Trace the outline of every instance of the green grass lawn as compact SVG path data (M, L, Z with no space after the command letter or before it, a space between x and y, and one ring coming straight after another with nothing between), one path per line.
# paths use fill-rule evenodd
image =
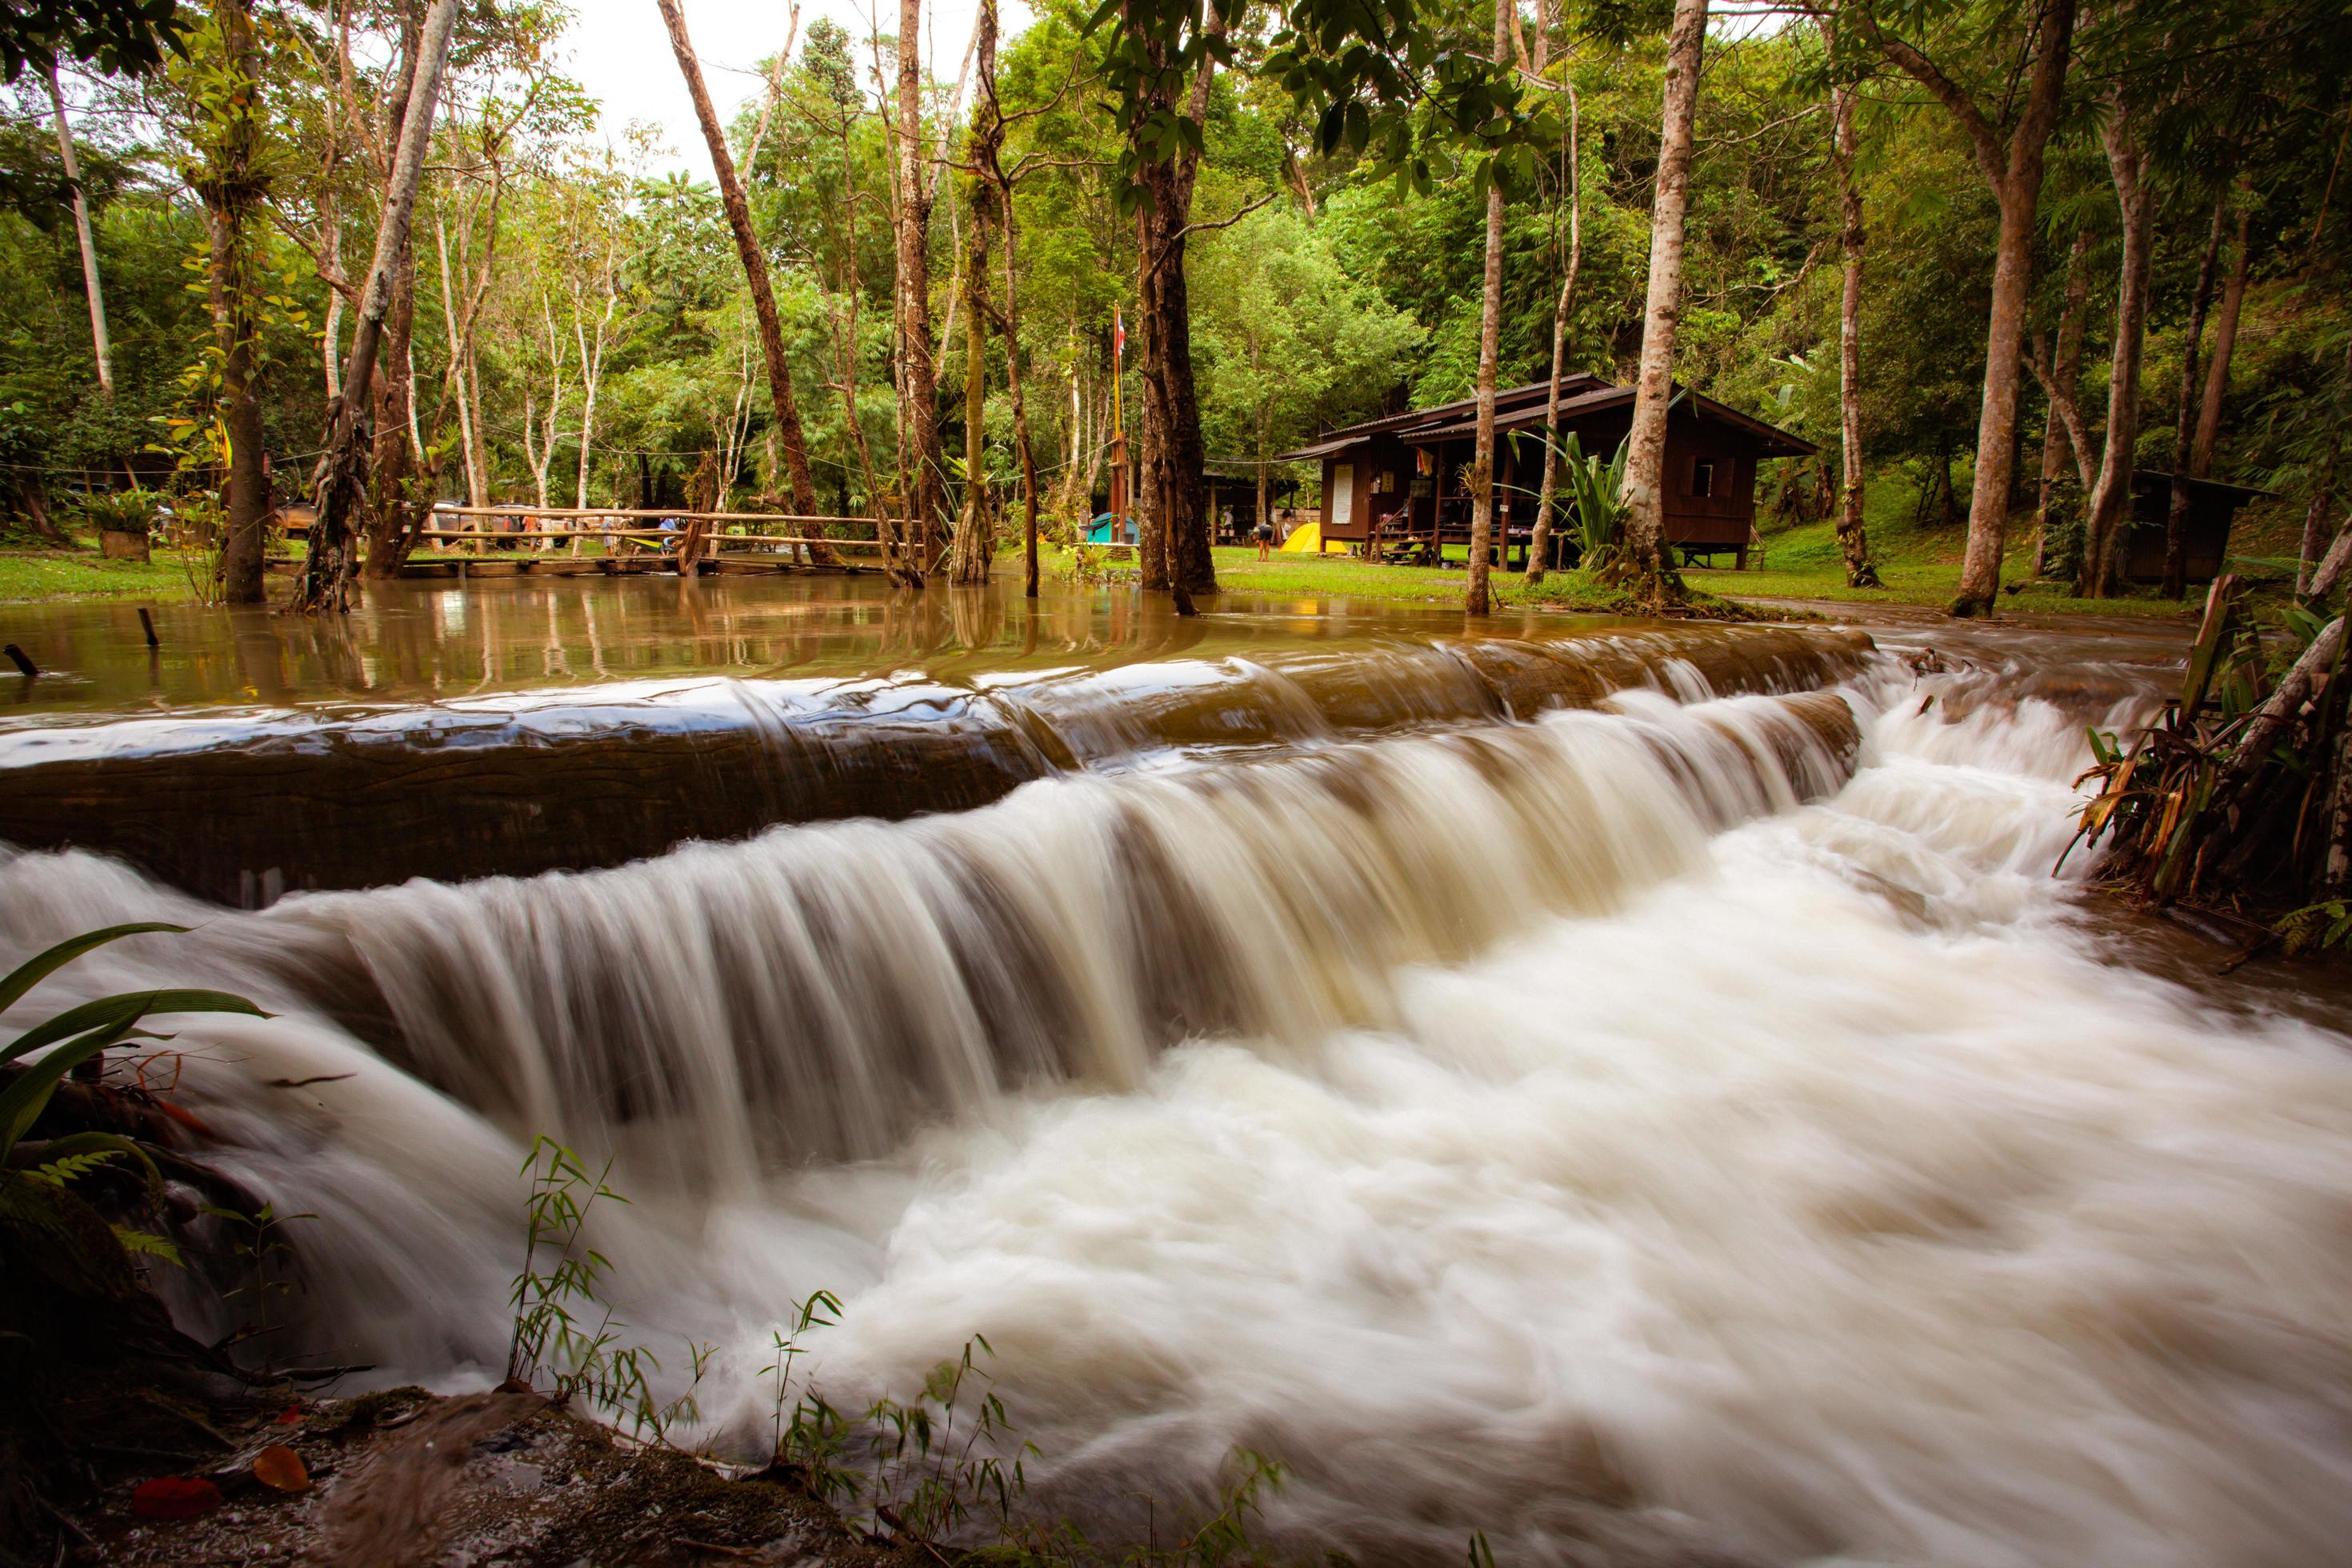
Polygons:
M1258 563L1255 547L1218 548L1213 552L1220 587L1238 592L1332 596L1391 602L1459 604L1465 590L1466 570L1458 562L1449 568L1373 564L1339 553L1323 555L1275 553L1269 562ZM1517 573L1496 572L1490 577L1491 592L1499 603L1580 611L1621 612L1633 608L1628 595L1593 584L1578 573L1550 573L1541 585L1530 587Z
M1891 495L1881 518L1867 521L1872 556L1885 587L1876 590L1849 588L1833 524L1826 521L1765 535L1760 567L1751 555L1751 570L1694 568L1685 571L1690 586L1730 598L1790 598L1948 607L1958 593L1965 539L1962 531L1911 527L1904 512L1909 498ZM2173 617L2183 613L2183 605L2143 588L2116 599L2089 600L2074 597L2069 586L2032 581L2032 548L2029 531L2013 529L2003 563L2001 608L2014 611L2084 613L2129 616Z
M46 549L0 552L0 602L27 602L82 598L132 598L176 600L193 596L189 569L178 555L157 550L149 563L107 560L96 552Z

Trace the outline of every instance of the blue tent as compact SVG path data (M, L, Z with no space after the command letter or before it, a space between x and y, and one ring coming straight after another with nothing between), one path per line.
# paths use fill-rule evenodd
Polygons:
M1087 529L1087 539L1089 543L1099 544L1116 542L1131 544L1137 542L1136 524L1133 519L1115 520L1112 514L1106 512L1096 517Z

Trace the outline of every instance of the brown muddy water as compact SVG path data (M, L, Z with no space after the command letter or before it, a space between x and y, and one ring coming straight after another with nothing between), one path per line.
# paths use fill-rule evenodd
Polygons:
M1280 1552L1448 1563L1481 1531L1502 1563L2321 1563L2352 1533L2352 1044L2329 994L2282 969L2212 982L2217 959L2106 910L2065 847L2087 731L2144 720L2176 676L2178 631L1876 621L1868 628L1665 628L1233 600L1180 624L1128 593L891 599L862 584L715 582L437 587L381 601L348 629L170 616L155 669L113 610L58 612L7 634L64 673L19 694L0 747L0 838L105 846L0 859L0 962L109 920L178 919L193 935L136 938L83 960L37 999L175 983L244 990L276 1017L194 1021L166 1048L215 1161L302 1221L303 1293L283 1353L460 1392L502 1376L529 1142L550 1132L601 1163L633 1203L598 1216L616 1319L683 1384L687 1342L710 1346L697 1439L756 1460L772 1431L774 1338L813 1289L840 1295L842 1322L807 1335L800 1371L837 1406L918 1397L925 1373L975 1336L1031 1458L1032 1500L1111 1539L1208 1506L1236 1449L1286 1463L1258 1530ZM179 1308L203 1334L228 1326L193 1298Z

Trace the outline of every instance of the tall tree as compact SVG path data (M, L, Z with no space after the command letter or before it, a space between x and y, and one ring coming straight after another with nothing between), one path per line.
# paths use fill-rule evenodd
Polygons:
M1916 80L1948 110L1966 135L2000 209L1967 543L1960 587L1950 610L1957 616L1990 615L1998 593L2010 492L2013 477L2019 381L2046 147L2061 114L2078 0L2032 0L2017 55L2032 57L2031 78L2012 120L2014 72L2003 77L1990 112L1918 45L1885 28L1875 12L1887 0L1856 0L1826 11L1841 26L1852 25L1897 68Z
M233 604L264 601L264 536L269 507L259 390L257 282L253 274L253 218L267 192L261 159L264 132L250 0L216 0L197 54L193 124L200 157L189 181L204 203L206 222L208 291L219 355L219 395L228 455L226 531L220 559L223 595Z
M2087 227L2078 232L2071 247L2053 355L2039 329L2032 335L2027 361L2042 388L2048 406L2037 496L2035 571L2047 572L2051 510L2070 458L2078 473L2082 490L2087 495L2094 484L2087 435L2076 400L2088 307L2093 233Z
M1569 234L1565 273L1554 305L1544 447L1537 511L1531 532L1526 580L1539 584L1547 574L1559 468L1559 419L1560 384L1565 367L1569 330L1582 257L1582 174L1580 100L1570 61L1562 60L1560 88L1568 104L1560 181L1568 199ZM1539 77L1548 66L1549 17L1540 17L1534 43L1535 70Z
M1680 584L1664 544L1664 454L1673 392L1674 356L1680 317L1687 208L1697 91L1705 44L1707 0L1676 0L1667 47L1642 348L1622 495L1627 507L1624 539L1652 601L1679 592Z
M2167 514L2163 591L2168 597L2179 599L2186 597L2186 556L2192 455L2200 354L2207 314L2210 305L2230 208L2230 187L2224 184L2216 193L2209 236L2192 295L2184 336L2182 379L2177 404L2171 482Z
M1038 479L1029 424L1021 360L1017 223L1013 180L1002 159L1006 119L1001 97L995 43L998 18L996 0L982 0L981 27L987 41L981 52L981 89L983 100L977 112L985 117L992 132L982 142L983 173L994 183L1002 227L1004 294L1002 321L1015 440L1023 486L1024 596L1034 600L1039 595Z
M415 433L414 353L416 272L412 233L404 224L389 281L390 298L380 323L379 364L371 371L373 431L368 489L366 571L374 579L396 577L426 515L425 501L412 493L424 456ZM393 86L384 98L375 152L383 213L389 213L402 172L399 158L412 111L424 104L419 67L426 43L426 15L415 0L399 0L396 9L401 44ZM348 55L351 41L345 34L340 47Z
M926 569L938 558L938 522L944 513L943 463L938 431L929 290L929 251L934 185L923 160L923 84L920 49L921 0L900 0L897 63L897 130L894 164L896 279L894 288L900 439L910 492L903 498L915 527L911 543L919 565Z
M1843 258L1840 296L1839 372L1841 462L1836 534L1845 563L1848 585L1857 588L1883 586L1870 557L1864 524L1864 472L1863 454L1860 331L1865 237L1861 191L1857 178L1856 85L1836 57L1834 28L1825 25L1822 32L1832 49L1832 161L1836 171L1840 205L1840 242Z
M679 68L687 84L708 146L727 216L748 283L766 367L772 418L781 437L793 511L803 518L816 515L816 500L806 446L763 246L753 222L722 126L706 89L678 0L657 0ZM682 568L691 565L700 552L700 522L691 526L680 552ZM830 559L831 552L819 547L824 558Z
M1473 464L1468 482L1473 502L1465 605L1467 616L1485 616L1490 612L1489 556L1496 518L1495 484L1496 397L1500 327L1505 200L1499 172L1490 166L1486 174L1486 227L1481 302L1480 349L1476 384L1476 429ZM1507 56L1517 0L1494 0L1494 58L1499 61Z
M2242 177L2239 189L2238 221L2230 275L2223 286L2216 321L2214 347L2210 357L2191 449L2189 470L2194 477L2205 477L2210 472L2226 395L2233 353L2248 286L2252 248L2252 202L2250 181Z
M396 276L410 247L412 222L459 0L434 0L420 27L403 111L400 133L367 284L359 310L341 393L335 405L316 480L317 515L310 534L308 557L293 602L305 611L341 610L348 606L348 586L355 565L353 521L363 502L367 480L369 399L387 313L393 305Z
M953 545L950 577L958 584L982 584L988 580L993 552L993 510L986 470L985 416L988 278L995 259L994 229L999 189L991 171L997 168L1004 132L990 86L995 72L997 13L993 0L982 0L977 21L977 47L983 92L967 142L967 162L971 170L963 283L966 301L965 447L963 500Z
M1234 53L1227 33L1243 11L1241 0L1219 0L1215 8L1185 8L1150 0L1118 0L1097 12L1096 26L1117 20L1103 54L1105 76L1119 97L1117 118L1127 137L1118 165L1126 200L1134 209L1138 248L1138 331L1143 397L1139 489L1143 584L1171 588L1181 613L1190 613L1192 594L1214 590L1199 400L1192 358L1186 244L1214 70Z
M71 186L71 203L90 320L97 371L103 395L110 398L114 391L113 371L99 263L86 192L81 182L71 128L54 61L47 73L57 137L66 181Z
M2087 507L2087 538L2078 590L2087 597L2105 597L2119 584L2130 525L2135 456L2140 421L2141 384L2151 268L2153 194L2148 187L2148 158L2134 108L2119 95L2113 99L2100 131L2113 180L2122 223L2122 248L2104 452L2098 479Z

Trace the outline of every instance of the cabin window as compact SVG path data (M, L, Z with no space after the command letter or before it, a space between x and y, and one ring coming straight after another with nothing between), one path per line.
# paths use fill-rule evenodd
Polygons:
M1694 461L1689 493L1692 497L1704 498L1714 495L1716 466L1714 459L1701 458Z
M1333 465L1329 492L1329 510L1331 526L1343 528L1352 525L1354 465L1343 463Z

